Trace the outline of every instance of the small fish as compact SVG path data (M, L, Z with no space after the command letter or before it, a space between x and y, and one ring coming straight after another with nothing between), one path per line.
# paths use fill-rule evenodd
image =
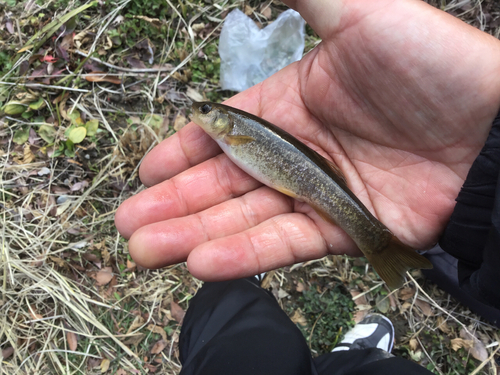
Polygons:
M386 226L376 219L347 186L346 180L338 167L314 151L280 128L256 116L225 105L206 102L193 103L192 120L214 139L225 153L237 166L262 183L302 202L306 202L325 220L342 228L354 241L380 276L390 288L397 289L403 284L406 271L413 268L432 268L431 262L400 241Z

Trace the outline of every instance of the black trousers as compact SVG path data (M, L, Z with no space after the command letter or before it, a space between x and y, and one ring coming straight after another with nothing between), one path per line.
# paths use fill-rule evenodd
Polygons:
M427 375L432 373L416 364L398 357L389 357L388 353L378 349L354 350L329 353L313 359L303 335L280 307L274 297L259 286L255 278L247 278L238 280L205 284L191 301L189 308L185 316L180 337L180 357L183 367L180 375L204 374L243 375L327 375L360 375L364 374L377 375L381 374Z

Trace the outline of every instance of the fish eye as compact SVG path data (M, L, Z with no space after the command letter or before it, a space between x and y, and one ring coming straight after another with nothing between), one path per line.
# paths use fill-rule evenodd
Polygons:
M212 110L212 106L208 104L204 104L200 109L201 113L203 114L207 114Z

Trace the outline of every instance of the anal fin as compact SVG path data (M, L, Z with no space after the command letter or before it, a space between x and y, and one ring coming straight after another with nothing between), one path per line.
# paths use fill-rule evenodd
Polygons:
M391 289L396 289L402 286L406 272L411 269L429 269L433 267L431 262L426 258L416 252L408 246L403 244L397 237L393 236L391 240L387 246L379 252L369 254L365 252L364 254L375 270Z

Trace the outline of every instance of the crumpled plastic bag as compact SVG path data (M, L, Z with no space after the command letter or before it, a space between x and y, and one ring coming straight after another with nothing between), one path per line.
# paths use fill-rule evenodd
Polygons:
M221 60L221 85L224 90L242 91L262 81L291 63L301 59L304 50L305 22L297 12L291 9L284 12L272 23L263 29L259 29L257 25L240 10L236 9L227 15L220 37L219 46L219 52Z

